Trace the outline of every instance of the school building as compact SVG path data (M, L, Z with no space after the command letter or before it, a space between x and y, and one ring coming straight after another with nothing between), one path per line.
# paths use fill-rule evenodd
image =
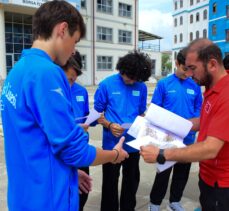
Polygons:
M83 16L86 25L87 31L86 37L77 44L76 49L78 49L82 56L83 66L83 74L79 77L79 81L85 85L93 85L97 84L103 79L109 75L114 74L117 61L122 56L135 49L139 49L138 11L139 0L70 0L69 2L79 10ZM0 0L0 75L3 80L17 60L20 58L22 49L31 47L32 43L32 16L38 7L48 0ZM161 64L160 41L157 50L153 49L139 48L143 51L149 53L150 56L154 64L153 69L154 75L159 76L161 75ZM161 39L163 38L151 34L150 39ZM148 32L144 32L145 37Z

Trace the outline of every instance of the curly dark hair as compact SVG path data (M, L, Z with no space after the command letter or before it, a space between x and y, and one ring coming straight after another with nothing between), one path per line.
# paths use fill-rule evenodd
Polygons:
M133 80L135 80L139 82L146 81L148 80L152 73L152 62L150 58L147 54L142 53L138 51L133 51L124 56L120 58L116 66L116 68L120 73L121 75L125 75L124 74L129 78Z
M82 67L82 59L80 54L77 50L74 55L71 56L67 62L62 68L63 68L65 72L68 71L69 68L72 67L76 73L77 75L77 77L81 75L82 73L81 69Z
M70 36L72 36L77 29L80 33L80 38L84 37L86 32L86 28L83 19L81 15L77 9L75 8L69 3L65 1L57 0L53 0L55 1L49 1L41 5L35 13L33 17L32 32L33 30L33 40L37 40L38 38L42 38L46 40L47 40L51 37L53 29L56 25L62 22L66 22L68 24L68 28Z

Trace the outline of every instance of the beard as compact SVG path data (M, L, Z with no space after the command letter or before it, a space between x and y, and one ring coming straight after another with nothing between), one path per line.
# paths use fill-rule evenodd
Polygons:
M195 80L196 82L199 86L205 86L207 90L208 89L212 86L211 85L213 80L213 78L211 74L209 74L207 67L206 65L204 68L204 73L202 77L198 80L199 79L194 78L194 82Z

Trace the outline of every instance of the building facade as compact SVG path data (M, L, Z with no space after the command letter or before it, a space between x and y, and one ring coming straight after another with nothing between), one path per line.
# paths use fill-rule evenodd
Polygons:
M85 85L93 85L97 84L107 76L115 73L116 63L120 57L135 49L138 50L138 0L70 0L69 2L79 9L85 21L87 30L86 37L79 42L76 47L82 55L83 65L83 73L78 80ZM2 79L4 79L14 64L20 57L22 49L31 47L32 43L32 16L38 7L48 0L0 0L0 75ZM155 69L160 69L160 53L151 52L150 55L153 61L155 60ZM160 72L156 73L160 75Z
M176 56L179 51L180 50L188 45L188 43L197 38L207 38L208 36L209 2L209 0L173 0L174 11L173 16L173 24L174 22L173 31L173 37L172 62L172 66L173 72L175 69L175 62Z
M210 0L209 5L209 31L208 35L210 40L211 40L219 46L224 56L228 54L229 54L229 0Z
M114 74L117 61L120 57L137 48L138 38L138 0L124 0L120 1L116 0L81 0L81 14L83 15L87 29L87 33L85 39L82 39L77 46L77 48L82 55L83 61L83 74L78 78L82 83L86 85L98 84L102 80L109 75Z

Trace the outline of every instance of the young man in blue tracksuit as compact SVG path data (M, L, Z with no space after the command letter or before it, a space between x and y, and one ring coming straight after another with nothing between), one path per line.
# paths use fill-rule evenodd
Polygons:
M74 55L72 55L65 65L61 68L63 68L68 80L71 87L72 105L75 121L78 124L86 130L87 132L88 126L84 124L84 123L86 119L85 117L89 114L89 108L88 93L86 89L86 88L75 82L78 76L82 75L81 67L82 69L82 63L80 54L77 50ZM86 193L84 190L79 191L81 192L79 197L80 201L79 205L79 211L83 211L84 206L88 198L88 193L90 190L90 186L86 189ZM78 173L82 176L84 171L87 175L89 175L89 167L83 167L79 168ZM88 176L88 178L91 182L91 178Z
M143 115L146 109L147 95L147 87L143 82L147 80L151 75L151 60L147 55L135 51L124 56L119 59L116 69L120 72L119 73L108 77L100 83L98 89L96 90L95 97L94 108L99 112L104 112L104 120L101 122L103 126L103 141L102 145L103 149L112 149L117 142L120 136L125 136L125 141L127 142L135 139L126 133L128 131L121 127L123 123L133 123L135 119L138 115ZM136 194L138 187L140 175L139 168L139 152L131 147L124 145L124 149L129 153L129 158L120 164L116 165L111 164L111 163L103 165L102 197L101 202L101 211L134 211L136 203ZM123 174L120 201L120 205L119 207L118 190L118 182L121 165Z
M63 70L59 67L64 65L74 51L75 45L85 34L85 27L82 16L79 13L73 6L65 1L50 1L43 4L35 13L33 20L33 35L34 41L31 49L24 50L20 59L13 67L5 81L2 92L2 118L4 137L5 156L8 178L8 207L9 211L26 211L30 210L37 211L45 210L54 211L78 211L78 175L75 169L81 166L97 165L108 162L118 163L129 156L122 148L122 138L114 150L108 151L97 148L88 144L88 136L81 127L75 124L72 108L70 87Z
M186 76L185 67L185 63L186 47L178 53L176 61L176 65L177 69L175 73L163 79L158 82L153 95L152 102L174 113L187 119L191 119L196 122L199 118L202 102L202 96L200 87L189 77ZM181 205L180 202L184 189L188 180L191 163L176 163L174 166L160 173L157 173L155 179L150 195L150 200L149 211L160 211L160 205L166 193L168 185L170 174L173 168L173 174L172 181L170 189L170 197L169 199L170 203L168 207L169 210L182 211L184 210ZM183 143L187 145L194 144L196 131L190 131L188 135L184 139Z

